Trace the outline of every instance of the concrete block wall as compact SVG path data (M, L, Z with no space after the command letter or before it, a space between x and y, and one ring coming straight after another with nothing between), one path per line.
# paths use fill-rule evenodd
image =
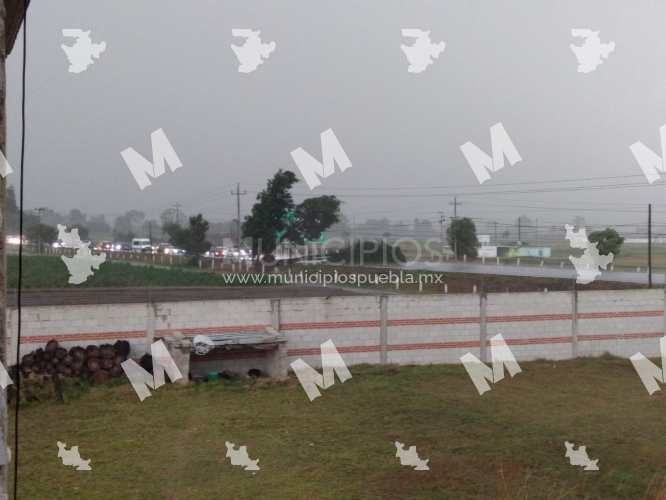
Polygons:
M664 337L664 291L660 289L645 290L591 291L578 293L578 318L579 354L583 356L597 356L606 351L619 356L628 357L639 352L648 357L659 357L659 338Z
M22 308L21 343L20 350L21 356L39 347L43 347L50 339L55 338L67 349L78 345L85 346L92 344L97 345L114 342L118 340L129 340L132 351L130 355L139 357L145 353L147 348L146 337L148 318L148 304L122 304L113 305L59 306L29 307ZM8 316L9 352L13 353L10 365L15 363L15 349L18 330L18 316L15 309L10 309Z
M503 293L487 295L487 338L488 360L490 360L490 338L501 333L517 361L525 361L539 358L560 359L569 359L572 355L572 292L536 292L529 294L529 300L525 293Z
M175 330L187 335L229 331L263 331L265 327L271 325L271 304L269 299L255 299L251 300L215 301L155 303L155 327L156 337L167 335Z
M408 364L457 363L460 357L470 351L479 358L480 297L476 295L430 295L426 296L410 295L394 295L387 297L388 363Z
M526 361L538 358L569 359L575 352L574 333L578 331L578 355L595 356L607 351L620 356L628 357L638 352L651 357L659 357L659 338L664 336L664 290L658 290L582 291L577 293L577 323L573 322L574 294L567 292L547 292L504 294L489 294L483 303L480 294L408 295L387 295L383 301L378 295L243 300L104 305L28 307L23 308L21 355L55 338L66 347L129 340L133 357L138 358L146 352L153 340L177 330L189 335L239 331L263 331L267 325L279 329L288 340L286 348L288 363L301 358L315 368L321 366L320 345L331 338L346 364L379 363L381 344L386 341L388 362L400 364L459 363L461 356L469 352L481 359L481 336L485 326L487 360L490 359L489 339L501 332L518 361ZM239 357L226 359L228 366L239 372L260 367L266 360ZM9 352L15 352L17 323L16 311L10 309L7 318L11 341ZM385 331L381 326L381 302L385 304L387 323ZM197 368L206 373L207 366L202 364ZM480 321L484 310L486 322Z
M342 296L344 297L280 299L280 331L287 337L288 361L292 362L299 358L314 367L321 367L320 345L331 339L346 364L379 363L380 321L379 296Z

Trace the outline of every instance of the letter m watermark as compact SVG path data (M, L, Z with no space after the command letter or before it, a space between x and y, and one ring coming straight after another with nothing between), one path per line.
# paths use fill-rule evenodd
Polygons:
M512 165L522 160L511 140L500 122L490 128L492 153L492 158L485 153L470 141L460 147L478 180L481 184L486 180L491 179L486 169L495 172L504 167L504 154Z
M342 358L339 354L332 341L333 340L329 340L320 346L323 371L323 376L300 358L290 364L311 401L321 395L316 386L325 389L331 386L335 383L334 371L342 383L352 377Z
M468 353L460 358L478 391L480 395L491 389L486 380L495 383L504 378L504 365L512 377L516 374L522 371L506 343L501 334L499 334L491 338L492 370L484 364L472 354Z
M658 171L665 172L665 170L662 158L655 153L642 143L639 141L629 147L650 184L660 179ZM666 150L666 125L660 127L660 135L662 152L662 156Z
M350 161L347 156L331 128L321 133L322 154L323 164L321 163L301 148L299 148L291 152L292 157L311 190L315 187L321 184L317 176L325 178L334 173L335 161L342 172L353 165Z
M629 358L631 361L647 390L650 395L659 390L660 388L656 381L664 383L666 380L666 371L664 371L664 367L666 367L666 337L662 337L660 340L660 349L662 361L662 368L660 368L640 353L635 354Z
M162 129L160 128L151 134L152 153L153 157L153 163L151 163L132 148L125 149L121 154L139 186L141 190L152 184L147 176L155 178L161 175L165 172L164 162L167 162L172 172L183 166L176 153L171 145Z
M150 388L156 389L165 384L165 379L164 372L166 371L169 377L172 382L183 377L169 353L163 342L160 340L152 344L151 351L153 362L153 375L137 364L131 358L120 364L121 365L141 401L151 396Z

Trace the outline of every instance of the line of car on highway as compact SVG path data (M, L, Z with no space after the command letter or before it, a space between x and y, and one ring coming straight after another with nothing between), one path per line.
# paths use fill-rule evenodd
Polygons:
M166 255L187 255L186 251L180 248L175 247L167 243L153 244L149 238L135 238L130 242L120 242L102 241L90 244L91 250L118 252L150 253ZM235 245L230 247L222 246L215 247L205 253L204 257L225 259L229 259L237 261L251 259L251 252L247 247ZM7 243L11 245L17 245L21 242L19 237L7 236ZM62 240L58 240L52 244L52 248L59 248L63 246ZM27 244L30 243L24 238L22 243Z

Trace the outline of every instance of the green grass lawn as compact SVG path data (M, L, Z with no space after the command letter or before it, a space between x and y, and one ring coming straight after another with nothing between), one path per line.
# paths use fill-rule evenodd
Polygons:
M78 285L73 285L68 283L70 276L66 266L60 257L46 256L29 256L23 256L23 287L27 288L120 287L171 286L233 286L234 284L226 282L221 274L205 271L157 267L107 261L101 264L98 270L84 282ZM18 256L10 255L7 259L7 288L16 288L18 284Z
M48 401L22 405L20 423L19 499L202 499L641 499L666 498L666 435L666 395L661 391L649 396L629 360L606 356L594 359L521 363L523 372L492 385L492 390L480 396L462 365L386 367L362 366L351 369L354 378L321 391L322 395L311 403L295 377L284 383L257 381L218 382L181 388L167 384L141 403L129 384L96 387L71 393L66 404ZM250 459L258 459L261 470L254 473L232 465L226 455L225 441L247 446ZM78 471L61 463L56 442L78 446L82 459L91 459L92 471ZM599 471L585 471L565 458L565 440L586 447L590 459L598 459ZM430 470L421 472L400 464L394 441L416 447L420 459L429 459Z

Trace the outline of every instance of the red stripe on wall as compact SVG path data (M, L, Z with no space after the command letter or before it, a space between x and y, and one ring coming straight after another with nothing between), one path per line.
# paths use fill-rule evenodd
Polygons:
M542 321L549 321L572 320L572 314L557 314L555 315L532 315L510 316L498 316L490 317L486 320L490 323L509 322Z
M387 351L416 350L445 349L466 348L475 348L479 346L479 343L475 341L469 342L455 342L433 343L409 344L394 344L387 347ZM579 341L603 340L631 339L642 338L660 338L664 333L658 332L655 333L617 334L599 335L583 335L579 336ZM507 345L528 345L572 343L572 337L553 337L551 338L505 339ZM337 348L339 353L366 352L377 352L381 349L379 345L361 346L341 347ZM320 348L308 348L306 349L294 349L286 351L288 356L320 355L321 351ZM491 341L487 339L487 345L491 346Z
M613 318L636 317L654 317L663 316L664 311L657 310L655 311L648 311L626 312L615 312L593 313L579 313L578 316L579 319L592 319Z

